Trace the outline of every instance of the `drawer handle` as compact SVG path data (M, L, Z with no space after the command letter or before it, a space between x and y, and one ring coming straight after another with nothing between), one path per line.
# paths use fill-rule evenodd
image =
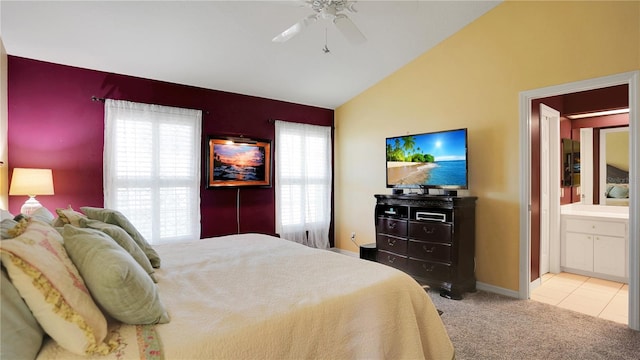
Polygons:
M433 265L432 265L427 268L427 264L422 264L422 266L426 272L431 272L433 271L435 266Z
M435 228L429 228L425 226L423 226L423 231L427 234L433 234L435 232Z
M390 222L392 223L388 223L388 228L392 229L396 229L395 228L397 224L394 222Z
M427 253L433 253L435 250L435 246L430 247L432 248L427 248L427 246L425 245L423 245L423 250Z
M395 262L396 258L391 256L388 256L388 262L392 264Z
M388 245L390 246L394 246L396 242L396 240L394 239L388 239Z

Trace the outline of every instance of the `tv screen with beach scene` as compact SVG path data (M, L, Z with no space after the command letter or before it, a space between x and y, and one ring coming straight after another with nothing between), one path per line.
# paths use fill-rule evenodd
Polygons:
M450 189L468 189L467 144L467 128L460 129L400 136L386 138L386 178L388 188L425 189L431 188Z

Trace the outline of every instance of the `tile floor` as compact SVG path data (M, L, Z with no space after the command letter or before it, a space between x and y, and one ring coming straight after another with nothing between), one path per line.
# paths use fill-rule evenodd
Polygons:
M628 284L621 283L569 273L554 274L548 273L542 276L542 284L532 292L531 299L563 308L624 324L628 324Z

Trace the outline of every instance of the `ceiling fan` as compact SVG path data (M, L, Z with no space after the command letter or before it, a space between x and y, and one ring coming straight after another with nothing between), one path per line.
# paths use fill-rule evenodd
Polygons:
M272 39L273 42L284 42L292 38L300 33L307 27L314 23L320 18L333 21L334 25L345 37L349 42L355 45L363 43L367 40L364 35L344 12L349 12L354 13L358 11L354 8L356 1L340 0L305 0L304 6L310 7L314 13L302 19Z

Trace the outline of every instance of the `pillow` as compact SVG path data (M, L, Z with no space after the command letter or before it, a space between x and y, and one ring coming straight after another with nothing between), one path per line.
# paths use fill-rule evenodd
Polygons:
M157 253L132 224L123 214L116 210L90 207L81 207L81 209L88 218L119 226L125 230L136 242L143 251L150 261L151 265L155 268L160 268L160 258Z
M2 262L6 269L12 282L44 330L48 334L62 347L71 352L78 354L106 354L112 351L118 344L104 342L107 335L107 321L91 297L78 271L69 258L63 246L60 234L50 226L36 219L31 218L24 233L11 240L5 240L0 243Z
M32 218L35 218L39 220L48 224L52 224L55 217L54 216L48 209L44 207L37 208L31 215Z
M11 219L3 219L0 223L0 239L4 240L5 239L10 239L16 236L13 231L9 231L11 230L19 223L15 220Z
M605 196L607 197L611 197L610 196L609 194L612 189L613 189L615 185L611 184L607 184L605 192Z
M60 227L60 228L64 227L65 223L62 218L58 216L52 222L52 226L55 227Z
M15 217L9 211L2 209L0 209L0 221L6 219L12 219Z
M20 295L17 290L10 281L3 267L1 273L0 293L2 306L0 306L0 336L2 345L0 348L0 359L35 359L39 351L42 344L44 332Z
M113 318L127 324L152 324L169 322L169 316L159 298L156 286L141 266L126 251L107 235L97 230L64 225L64 245L71 258L78 268L97 303Z
M154 270L149 260L143 251L125 230L116 225L104 223L98 220L86 219L80 219L80 227L85 228L89 228L101 231L112 238L114 240L135 259L136 262L141 266L154 282L158 282L153 274Z
M85 215L72 209L70 204L66 209L61 209L59 208L55 210L58 215L60 220L65 224L71 224L79 227L79 220L86 217Z
M625 185L614 185L610 190L608 193L608 197L613 198L628 198L629 196L629 190L627 186Z

